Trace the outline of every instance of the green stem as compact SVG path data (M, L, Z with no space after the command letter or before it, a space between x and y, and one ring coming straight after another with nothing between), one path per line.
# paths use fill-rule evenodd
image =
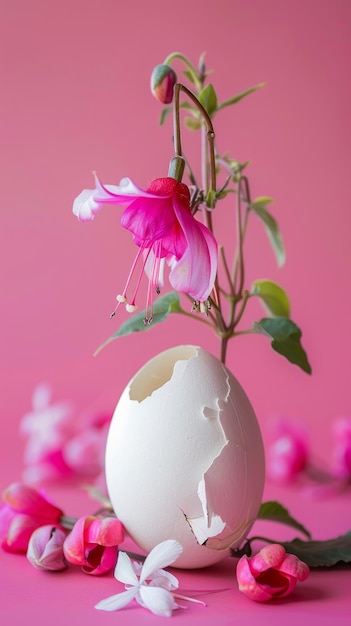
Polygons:
M197 69L194 66L186 56L179 52L174 52L167 57L164 62L165 65L170 65L174 59L180 59L186 64L190 71L192 77L197 88L201 91L202 83L198 75Z

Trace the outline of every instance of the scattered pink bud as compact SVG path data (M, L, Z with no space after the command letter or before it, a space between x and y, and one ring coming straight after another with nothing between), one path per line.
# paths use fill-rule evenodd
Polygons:
M156 66L153 71L151 78L151 90L153 94L160 102L164 104L168 104L172 102L173 98L173 88L177 81L177 77L173 69L168 65L161 64Z
M116 564L118 553L118 546L123 540L124 535L123 526L120 521L113 517L99 518L92 516L86 516L78 519L71 532L66 539L63 546L65 558L71 563L80 566L85 573L96 575L101 575L113 569Z
M63 548L63 544L67 536L65 531L59 527L51 525L45 525L35 530L32 534L28 544L27 557L33 566L39 569L54 571L59 571L67 568L67 563L64 558Z
M267 475L275 482L284 484L292 481L306 468L308 461L308 441L307 436L303 428L289 420L283 419L276 422L274 440L268 448L266 456L267 468Z
M333 470L333 474L339 478L346 479L351 477L351 417L341 417L334 421L333 430L334 440L335 442L333 450L333 459L332 464Z
M285 597L293 591L296 585L297 581L303 581L309 576L309 569L307 565L297 557L291 554L287 554L284 548L278 544L272 544L265 547L253 557L249 558L246 556L241 557L237 565L236 575L240 591L254 601L265 602L277 598Z
M44 525L49 524L58 525L63 514L62 510L58 508L51 503L40 493L31 487L21 483L14 483L3 492L3 499L5 504L0 510L0 538L4 549L11 552L26 552L31 535L34 530Z

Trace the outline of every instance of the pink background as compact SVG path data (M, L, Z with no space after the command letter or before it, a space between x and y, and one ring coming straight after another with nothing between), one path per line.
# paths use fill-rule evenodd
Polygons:
M159 351L179 343L198 343L218 355L218 340L196 323L174 318L142 335L121 338L94 358L93 353L126 316L122 310L112 321L108 319L135 253L129 234L119 227L120 208L107 208L90 224L79 224L71 212L73 198L92 183L91 170L97 169L104 182L117 184L124 175L145 187L152 178L166 175L171 154L171 123L158 127L161 106L148 93L151 69L173 51L181 50L195 63L205 50L208 69L215 69L214 82L221 101L264 80L266 87L218 117L216 128L218 147L241 161L252 160L249 170L253 196L271 195L287 249L287 262L283 269L278 269L261 225L251 228L248 248L247 287L253 279L267 277L280 282L291 296L293 320L303 329L303 342L313 367L311 378L273 352L264 337L236 338L229 347L228 364L251 398L266 438L271 417L280 413L302 419L312 435L315 452L327 463L330 459L330 430L334 417L350 413L350 264L349 241L350 210L347 186L350 174L350 49L351 3L347 0L218 0L212 5L191 0L123 2L116 0L2 0L0 21L1 227L1 373L0 451L2 488L21 477L23 444L18 435L18 422L29 408L33 389L42 380L52 383L56 399L70 399L80 410L89 407L112 410L124 386L141 365ZM187 134L187 154L197 159L199 141ZM229 226L222 218L217 230L220 242ZM348 530L350 522L345 519L335 526L336 533ZM253 316L261 317L261 308L253 306Z
M314 370L311 378L273 352L265 338L256 336L235 339L229 347L228 364L250 395L263 429L271 416L282 413L304 419L322 456L327 457L331 422L337 415L350 413L350 304L349 206L347 185L350 169L350 3L346 1L221 0L201 11L196 1L123 3L113 0L3 1L1 15L1 257L1 423L3 452L17 455L21 451L15 433L19 419L28 409L33 388L42 379L51 383L58 399L67 398L83 408L93 404L110 410L133 373L155 353L181 342L196 342L218 355L218 340L200 324L174 318L142 335L119 339L93 359L93 350L112 334L126 314L121 310L113 321L108 320L118 291L122 288L135 251L129 235L119 227L119 208L107 208L90 224L80 224L71 213L72 200L85 187L92 187L91 170L97 169L104 182L117 183L126 174L143 187L154 177L166 175L171 154L171 123L158 127L161 105L148 93L151 69L174 50L182 50L196 63L201 52L206 51L207 67L215 69L214 80L221 101L264 80L267 86L232 109L223 110L216 127L218 147L242 161L252 160L249 170L253 196L270 195L276 199L272 209L279 222L287 249L287 265L278 270L261 224L254 225L249 234L247 286L256 278L268 277L281 283L291 296L293 318L303 331L303 342ZM199 141L187 133L188 153L197 159ZM217 224L220 242L227 225L222 214ZM261 307L251 307L258 319L262 314Z

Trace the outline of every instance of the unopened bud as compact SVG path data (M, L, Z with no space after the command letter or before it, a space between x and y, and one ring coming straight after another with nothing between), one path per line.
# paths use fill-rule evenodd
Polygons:
M172 102L173 96L173 88L177 81L177 77L175 71L168 65L162 64L156 66L152 72L151 81L151 90L153 94L160 102L164 104L168 104Z

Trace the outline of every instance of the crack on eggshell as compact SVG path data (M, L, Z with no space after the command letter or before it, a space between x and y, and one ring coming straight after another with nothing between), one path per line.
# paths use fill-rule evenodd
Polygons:
M220 415L222 411L221 404L227 402L230 392L229 377L227 374L226 379L226 393L224 393L224 399L216 398L215 402L216 408L205 406L202 410L203 416L208 419L217 419L222 433L223 441L222 445L219 451L213 458L207 469L203 474L198 484L197 494L202 506L203 516L192 519L186 518L197 540L201 545L206 544L208 539L220 535L227 526L227 524L218 513L216 513L211 503L212 498L211 487L208 483L207 479L215 469L216 460L220 457L228 443L228 439L220 419ZM219 485L214 485L212 489L217 490Z

